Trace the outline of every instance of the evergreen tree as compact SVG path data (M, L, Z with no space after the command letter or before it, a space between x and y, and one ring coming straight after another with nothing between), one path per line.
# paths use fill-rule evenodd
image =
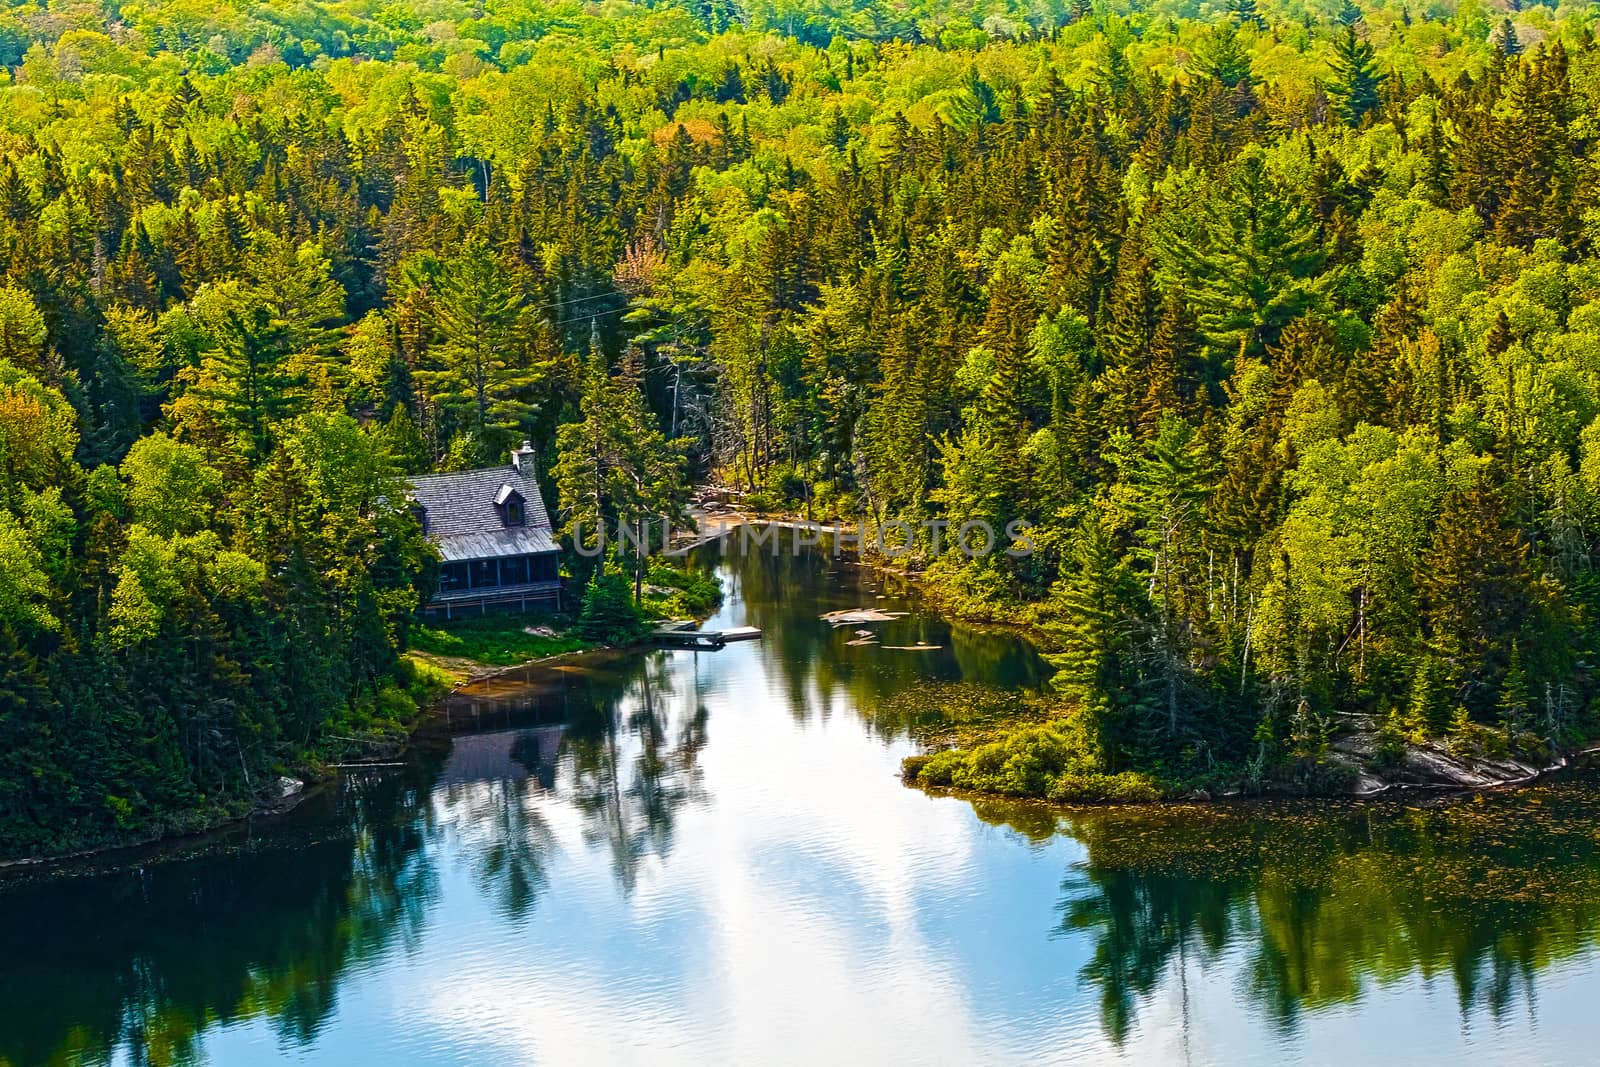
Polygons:
M1256 0L1228 0L1227 9L1230 17L1235 24L1242 27L1248 25L1260 30L1266 28L1266 22L1258 12Z
M1153 610L1150 651L1153 672L1160 680L1160 707L1168 739L1177 740L1185 691L1191 680L1189 650L1193 635L1190 623L1193 590L1190 569L1198 550L1204 503L1210 493L1209 473L1200 450L1200 441L1191 426L1175 414L1163 417L1157 435L1143 451L1125 451L1119 465L1122 477L1116 493L1133 522L1141 560L1149 577Z
M596 350L591 356L583 387L580 420L562 426L558 435L559 459L554 470L562 517L561 531L591 560L611 546L620 554L632 552L635 599L641 598L645 561L652 550L662 548L668 525L683 530L688 494L681 446L664 438L644 400L637 379L625 376L613 379L607 372L603 357Z
M204 409L223 432L244 442L246 454L256 460L269 452L273 425L304 409L306 374L291 361L286 328L263 304L252 304L242 307L224 307L215 334L217 349L205 362L187 396L202 402ZM204 426L192 417L183 397L168 407L176 422L190 423L196 436L205 436Z
M482 242L473 242L440 267L435 312L439 343L429 353L431 366L414 374L435 404L457 416L460 425L471 434L479 454L486 458L501 454L521 434L536 408L525 397L538 379L538 369L529 365L517 331L521 318L521 296L509 274Z
M1514 739L1525 730L1530 720L1531 712L1527 677L1522 662L1519 643L1513 639L1505 673L1501 683L1497 709L1500 722L1510 738Z
M1319 276L1328 252L1317 243L1315 223L1306 204L1269 170L1265 155L1252 147L1232 164L1219 188L1202 205L1195 234L1169 224L1163 235L1163 250L1175 282L1197 309L1199 330L1225 357L1261 355L1288 323L1320 303L1330 280Z
M1519 56L1523 49L1510 18L1505 16L1490 34L1489 42L1500 56L1509 58Z
M1388 76L1378 69L1373 46L1359 36L1354 25L1347 25L1343 34L1336 42L1332 63L1334 78L1328 87L1329 94L1337 103L1340 115L1350 126L1360 126L1365 118L1381 106L1381 90Z
M1107 770L1122 769L1139 759L1137 726L1129 706L1138 695L1138 656L1129 639L1139 612L1138 586L1116 555L1112 533L1102 523L1090 520L1076 532L1062 577L1054 591L1054 605L1062 620L1056 625L1061 651L1050 660L1058 670L1051 683L1071 703L1082 746L1088 757Z
M1486 707L1491 696L1486 687L1504 671L1514 640L1542 631L1542 604L1528 562L1528 544L1508 521L1501 497L1481 484L1447 498L1430 546L1418 562L1417 582L1422 593L1425 634L1448 664L1474 707Z
M1228 89L1236 89L1251 82L1253 78L1251 58L1233 23L1225 22L1213 26L1196 51L1195 57L1199 71Z

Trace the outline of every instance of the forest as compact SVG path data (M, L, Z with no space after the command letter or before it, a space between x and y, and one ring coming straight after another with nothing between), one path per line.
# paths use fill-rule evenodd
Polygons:
M246 809L331 735L400 729L427 688L403 653L437 565L404 499L406 474L489 465L529 438L564 533L682 513L693 480L726 480L758 507L863 522L1025 523L1033 552L968 558L917 544L925 585L952 613L1025 624L1049 642L1059 674L1042 721L936 763L945 782L1037 794L1065 775L1315 777L1329 741L1353 721L1380 723L1387 753L1434 737L1481 752L1548 752L1577 744L1595 725L1600 485L1600 217L1592 152L1600 106L1594 6L1143 0L858 5L786 0L236 3L6 3L0 29L0 855L42 853L199 825ZM572 581L617 596L574 552Z

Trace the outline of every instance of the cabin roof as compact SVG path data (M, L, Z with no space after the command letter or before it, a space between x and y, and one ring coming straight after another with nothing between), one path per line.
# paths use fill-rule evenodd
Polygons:
M412 477L412 499L426 510L426 535L438 546L443 561L450 562L559 551L536 480L511 464L483 469ZM505 503L507 488L524 499L524 525L506 526L499 504Z

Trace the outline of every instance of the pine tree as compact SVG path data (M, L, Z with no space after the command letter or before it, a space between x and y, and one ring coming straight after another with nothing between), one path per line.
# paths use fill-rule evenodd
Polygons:
M1485 339L1485 353L1491 359L1502 355L1508 351L1515 342L1515 336L1509 319L1503 309L1498 312Z
M1442 117L1436 105L1430 125L1424 153L1423 168L1423 181L1435 204L1443 204L1448 200L1453 183L1454 163L1454 152L1444 129Z
M1197 341L1192 318L1180 294L1172 293L1164 300L1160 319L1150 345L1149 372L1144 394L1139 404L1136 422L1141 438L1147 439L1158 433L1164 414L1186 415L1201 385L1194 370Z
M1359 36L1354 25L1347 25L1344 34L1336 41L1333 59L1334 80L1328 86L1329 95L1337 102L1341 117L1351 126L1360 126L1367 115L1376 111L1381 106L1381 90L1388 76L1378 69L1372 45Z
M1577 191L1575 154L1567 132L1573 108L1565 54L1559 45L1531 63L1524 63L1509 93L1515 113L1496 122L1498 163L1504 173L1503 190L1491 216L1496 236L1503 243L1528 247L1541 238L1565 239L1577 230L1573 206Z
M1214 26L1202 41L1195 55L1199 71L1231 91L1253 81L1251 58L1233 23L1225 22Z
M1161 296L1155 285L1153 264L1143 250L1141 235L1133 233L1122 244L1109 297L1109 310L1101 344L1109 372L1103 379L1107 390L1108 424L1135 428L1150 371L1154 338L1162 316Z
M521 294L506 270L482 242L473 242L440 268L435 311L439 343L428 352L430 367L415 372L432 402L455 414L463 428L470 433L481 456L486 459L500 454L521 435L536 408L525 396L538 379L538 369L530 366L516 332L521 319Z
M1513 740L1525 730L1530 718L1530 700L1527 677L1523 666L1519 642L1513 639L1506 671L1501 682L1499 698L1497 708L1499 719L1509 738Z
M1130 703L1138 698L1137 656L1129 641L1133 623L1141 608L1138 586L1116 554L1113 536L1103 523L1091 517L1075 533L1062 577L1054 592L1051 607L1061 620L1051 626L1062 650L1050 660L1058 670L1051 683L1073 706L1073 720L1086 754L1107 770L1122 769L1138 760L1136 724L1130 720Z
M1227 0L1227 11L1234 24L1242 27L1248 25L1260 30L1266 28L1266 23L1260 14L1257 8L1256 0Z
M1038 312L1022 278L1011 267L1001 269L991 284L989 306L981 336L994 355L994 371L983 388L978 407L983 423L983 431L992 444L1013 460L998 468L1001 481L999 510L995 517L1003 524L1021 513L1024 490L1020 456L1034 424L1037 378L1029 353L1029 343Z
M609 543L621 554L631 550L636 600L641 598L646 559L667 534L660 521L683 528L688 493L682 444L666 440L640 389L640 380L626 373L613 379L607 372L603 356L594 348L584 378L580 420L563 425L558 432L558 461L554 470L562 517L561 530L591 560Z
M1176 230L1163 233L1163 250L1181 273L1182 288L1197 312L1199 330L1223 357L1259 356L1267 346L1275 344L1284 326L1321 302L1331 280L1321 274L1327 253L1318 243L1315 220L1302 196L1269 170L1265 153L1253 146L1239 156L1200 212L1197 236Z
M865 422L863 447L871 452L865 489L879 514L913 515L921 511L933 473L934 454L930 432L929 401L921 370L920 341L913 318L900 315L891 328L880 363L883 377L876 389Z
M1490 34L1489 43L1500 56L1510 58L1520 55L1523 49L1514 27L1509 17L1504 17Z
M1431 656L1424 654L1418 660L1413 676L1402 722L1409 742L1420 743L1430 733L1437 733L1445 728L1449 705L1445 694L1439 665Z
M1160 680L1160 704L1168 739L1177 739L1184 691L1190 682L1189 648L1191 640L1191 565L1199 546L1205 502L1211 493L1210 473L1194 429L1178 415L1164 416L1156 437L1143 449L1124 456L1119 463L1121 478L1115 494L1134 522L1139 555L1147 571L1153 608L1151 653L1155 674Z
M240 438L247 456L258 460L269 453L273 426L304 409L306 378L302 370L293 364L284 326L264 305L226 308L215 331L217 350L204 363L189 394L203 403L222 430ZM183 422L185 409L181 398L169 407L169 414Z

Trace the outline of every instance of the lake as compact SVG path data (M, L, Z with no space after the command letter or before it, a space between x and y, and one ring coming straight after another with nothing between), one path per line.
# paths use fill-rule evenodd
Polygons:
M1518 793L1452 800L1065 809L924 795L896 777L924 708L984 689L1043 687L1051 671L1019 638L944 624L876 575L818 555L791 557L714 557L728 595L712 626L759 625L765 638L715 651L602 654L524 671L456 695L407 764L352 773L287 816L191 841L0 882L0 1064L68 1063L908 1063L1063 1064L1592 1063L1600 957L1600 777L1579 773ZM853 606L910 611L867 646L818 615Z

